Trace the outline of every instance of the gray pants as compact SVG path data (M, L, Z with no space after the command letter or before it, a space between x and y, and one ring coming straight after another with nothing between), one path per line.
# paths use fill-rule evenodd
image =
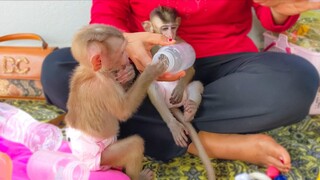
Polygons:
M319 75L315 68L306 60L300 57L281 53L266 52L264 53L241 53L197 59L195 65L196 73L194 79L199 80L205 85L203 99L193 123L197 130L221 133L254 133L268 130L297 122L303 119L308 113L310 106L314 99L318 87ZM177 147L167 126L151 103L147 97L136 114L127 122L121 124L120 137L121 138L134 134L138 134L144 138L145 142L145 154L154 158L165 161L182 154L186 152L186 148ZM54 52L47 57L43 65L42 74L42 83L48 102L66 110L66 103L68 96L69 79L73 69L77 64L71 55L69 47Z

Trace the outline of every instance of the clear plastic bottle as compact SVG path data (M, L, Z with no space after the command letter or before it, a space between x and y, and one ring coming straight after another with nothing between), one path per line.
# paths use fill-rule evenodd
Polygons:
M192 46L185 42L180 43L161 47L158 51L153 57L153 62L156 62L163 57L167 59L168 65L166 72L174 73L178 72L182 70L185 70L193 65L195 61L196 55L195 57L195 52Z
M40 122L36 120L30 115L24 111L8 104L4 103L0 103L0 136L6 139L11 141L16 142L23 144L33 152L43 149L48 150L57 150L61 145L63 137L61 130L57 127L51 124L45 123Z
M90 171L88 167L76 158L70 153L67 153L56 151L41 150L34 153L30 158L27 165L27 171L28 177L32 180L85 180L89 179Z

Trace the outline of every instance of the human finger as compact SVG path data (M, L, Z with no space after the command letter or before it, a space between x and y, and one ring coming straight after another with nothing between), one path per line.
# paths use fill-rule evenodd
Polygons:
M161 81L174 81L178 80L183 77L185 76L186 72L184 71L180 71L180 72L173 74L169 73L165 73L160 76L159 76L158 80Z
M150 33L147 38L146 41L148 44L149 42L151 46L155 45L159 45L164 46L174 44L176 41L174 39L170 39L167 37L161 34L155 33Z
M265 6L272 7L277 5L281 3L287 2L291 2L293 0L253 0L254 2L263 6Z
M292 7L287 7L291 9L289 10L296 12L294 13L290 13L293 14L297 14L305 12L305 11L314 10L320 9L320 2L319 0L316 2L317 1L305 0L296 0L295 3L292 4Z
M320 9L320 0L309 0L307 4L306 5L306 9L303 11L312 10L316 10Z
M146 50L147 49L141 48L135 48L134 45L128 45L126 51L127 49L128 56L129 56L131 60L139 71L142 72L144 69L146 65L150 63L152 59L151 57L151 53Z
M138 32L134 33L124 33L124 35L130 45L130 43L136 43L134 42L140 41L144 43L144 45L150 46L159 45L165 46L166 45L174 44L176 41L165 36L161 34L148 32Z

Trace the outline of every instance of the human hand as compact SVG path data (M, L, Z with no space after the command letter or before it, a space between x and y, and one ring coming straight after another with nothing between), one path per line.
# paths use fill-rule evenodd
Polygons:
M139 32L135 33L124 33L124 35L128 42L128 44L126 48L127 53L130 58L134 63L138 70L141 72L143 71L146 65L150 63L152 58L151 53L151 48L156 45L162 45L160 46L170 45L175 43L175 41L169 41L169 39L165 36L160 34L147 32Z
M272 12L273 13L277 13L280 15L287 16L296 15L306 11L311 10L320 9L320 1L318 0L253 0L254 2L264 6L267 6L271 8Z
M162 45L160 46L170 45L175 43L175 39L170 41L169 40L166 36L159 34L147 32L139 32L135 33L123 33L126 38L128 42L128 44L126 48L127 53L130 58L134 63L137 69L141 72L143 71L147 64L151 63L152 59L151 50L152 47L156 45ZM158 78L158 80L165 81L171 81L176 80L184 76L186 72L179 72L175 74L165 73Z
M185 71L181 71L174 74L170 73L164 73L160 76L159 76L157 80L160 81L173 81L178 80L186 75L186 72Z

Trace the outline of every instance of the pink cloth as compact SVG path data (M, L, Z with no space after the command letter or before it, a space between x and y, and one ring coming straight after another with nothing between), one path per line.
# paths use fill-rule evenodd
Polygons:
M27 175L26 168L27 163L29 159L32 154L29 149L24 146L24 145L9 141L1 137L0 138L0 151L9 155L11 158L13 162L13 172L12 179L15 180L24 180L29 179ZM89 179L92 180L108 179L112 180L116 179L117 180L130 180L128 176L122 172L117 170L110 170L106 171L91 171ZM58 151L71 153L71 151L67 143L68 142L63 142L61 147L60 147Z

